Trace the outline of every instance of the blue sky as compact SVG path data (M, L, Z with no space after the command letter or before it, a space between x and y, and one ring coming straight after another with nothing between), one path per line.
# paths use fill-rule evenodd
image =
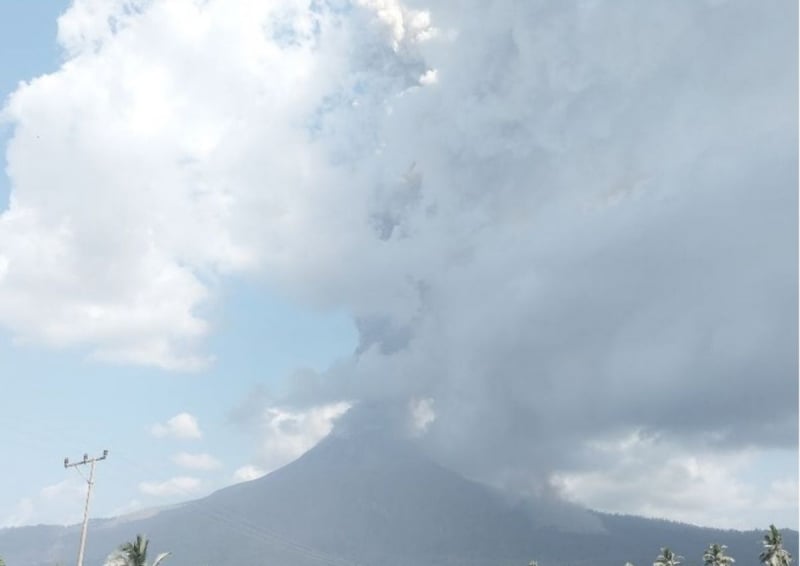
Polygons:
M761 8L742 1L669 3L535 7L500 0L455 11L447 1L363 0L311 9L301 2L153 2L129 12L110 1L0 2L0 94L4 101L0 142L7 167L0 179L0 426L9 463L0 473L0 526L78 520L84 485L61 458L111 451L99 469L92 514L109 515L183 500L274 469L311 447L354 400L389 399L434 417L421 441L446 464L478 479L524 494L550 489L589 507L727 527L797 526L797 209L796 6Z
M60 467L63 455L77 460L85 451L98 454L107 447L113 454L99 469L95 513L108 515L127 504L126 497L145 506L185 499L229 483L236 469L249 463L258 442L231 423L229 412L259 385L276 384L298 366L321 370L338 357L349 354L355 346L355 332L351 322L341 315L311 312L275 298L260 289L257 293L241 284L233 297L225 301L225 314L219 334L210 340L217 359L210 369L199 374L171 374L160 370L90 363L80 351L50 351L37 347L15 347L7 334L3 336L0 369L6 383L0 409L7 449L22 463L4 471L4 485L16 486L3 492L9 510L23 497L35 497L42 488L76 476ZM191 490L165 498L144 498L136 486L143 481L163 481L180 474L181 469L169 460L180 451L211 454L223 463L218 470L204 475L205 486L199 493ZM183 411L196 416L204 438L197 440L154 439L149 428ZM35 514L36 521L75 519L75 509L48 509L54 516Z
M57 68L60 60L60 53L55 39L56 27L54 16L60 13L67 6L67 2L45 2L36 3L16 2L7 2L1 7L3 17L0 23L2 27L3 55L3 71L0 86L4 98L14 90L19 82L31 76ZM7 179L3 178L0 188L0 201L7 202L9 188ZM10 133L8 126L4 124L2 132L4 141Z
M61 463L65 455L76 461L85 452L96 455L109 448L111 455L99 468L92 510L98 516L193 497L230 483L236 469L250 462L258 442L232 424L228 413L259 385L278 383L296 368L325 369L334 359L351 354L357 342L353 323L341 313L304 308L271 293L262 285L233 281L219 299L215 317L217 330L209 340L209 349L214 352L215 363L202 373L172 373L157 369L87 361L83 349L52 349L35 345L15 346L10 331L0 334L0 374L3 384L0 411L4 450L19 464L6 467L1 476L0 506L7 512L0 522L58 522L76 520L82 511L73 494L65 502L42 499L41 490L71 479L70 487L81 485L75 470L64 470ZM4 100L22 82L57 69L63 57L56 41L56 19L70 3L49 0L40 2L7 1L0 5L0 91ZM222 463L218 469L201 474L204 485L197 492L191 489L164 497L147 497L137 487L143 481L160 482L176 476L197 474L174 465L170 457L180 451L211 454ZM196 417L204 438L198 440L153 439L149 427L184 411ZM0 176L0 196L5 204L9 190L9 178ZM2 138L4 147L12 128L4 125ZM33 502L29 512L19 503L27 498Z

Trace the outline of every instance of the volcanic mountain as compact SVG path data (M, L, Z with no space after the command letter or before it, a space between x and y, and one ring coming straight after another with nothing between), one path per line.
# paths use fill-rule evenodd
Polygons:
M712 542L729 545L729 553L747 563L757 559L762 533L714 530L664 521L597 513L556 501L516 500L434 463L412 442L375 430L356 432L343 426L294 462L262 478L223 489L202 499L145 514L91 522L86 565L100 564L112 549L141 532L149 536L156 551L170 550L173 554L166 563L174 566L311 565L368 566L523 565L534 559L544 566L586 564L620 566L627 561L649 565L664 545L692 560L699 560L705 547ZM0 551L9 566L39 566L72 563L76 552L78 527L39 526L0 530ZM797 556L797 532L785 531L786 547Z

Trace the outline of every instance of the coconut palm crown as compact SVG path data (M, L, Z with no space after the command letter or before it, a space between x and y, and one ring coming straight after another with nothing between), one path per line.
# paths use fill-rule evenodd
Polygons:
M653 566L678 566L683 558L682 556L675 555L669 548L665 547L661 549L661 553L653 564Z
M727 547L726 545L712 544L705 550L703 557L704 565L707 566L729 566L735 562L735 559L725 554Z
M782 537L780 532L774 525L770 525L769 529L764 537L763 546L763 550L760 555L760 559L766 566L789 566L792 560L791 554L782 547Z
M134 542L127 542L120 546L118 550L111 554L106 561L105 566L148 566L147 559L147 553L149 542L147 538L139 534ZM167 552L158 555L151 566L157 566L171 553Z

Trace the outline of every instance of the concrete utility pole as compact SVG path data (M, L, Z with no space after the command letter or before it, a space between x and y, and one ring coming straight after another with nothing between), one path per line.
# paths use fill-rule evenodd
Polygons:
M81 534L79 550L77 561L77 566L83 566L84 555L89 513L89 505L92 488L94 484L94 471L96 462L106 459L108 455L108 450L104 450L102 456L90 458L85 453L82 460L74 463L70 463L68 458L64 459L64 468L81 466L90 464L90 473L87 482L87 490Z

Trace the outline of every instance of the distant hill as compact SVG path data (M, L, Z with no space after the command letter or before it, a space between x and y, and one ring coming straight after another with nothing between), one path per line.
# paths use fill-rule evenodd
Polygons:
M361 566L497 566L526 565L534 558L543 566L574 565L621 566L628 560L639 566L649 566L663 545L686 557L688 564L700 562L703 550L711 542L725 543L740 565L757 563L763 532L726 531L629 516L617 516L585 510L571 504L549 501L516 501L434 463L411 443L374 431L360 433L339 430L296 461L260 479L228 487L202 499L149 514L93 521L88 541L86 565L99 565L116 546L142 532L151 538L154 550L172 550L169 566L318 565ZM0 551L9 566L48 566L73 563L77 551L78 527L38 526L0 530ZM797 557L798 532L784 531L785 547Z

